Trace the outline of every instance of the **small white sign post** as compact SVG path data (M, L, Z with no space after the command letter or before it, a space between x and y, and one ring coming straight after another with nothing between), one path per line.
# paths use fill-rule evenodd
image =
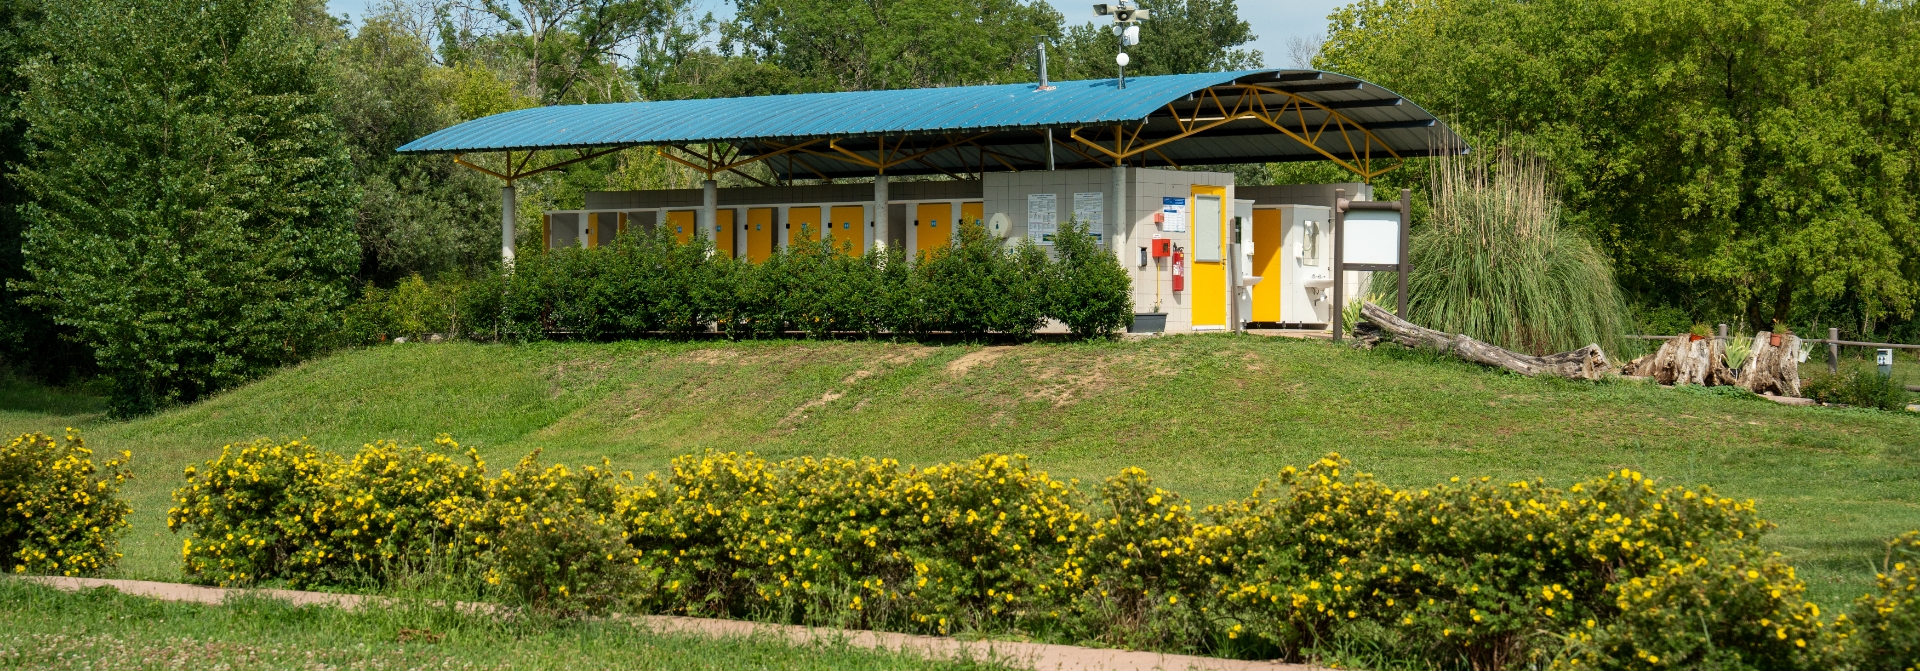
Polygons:
M1344 189L1335 191L1334 223L1333 304L1330 309L1334 341L1339 342L1348 326L1343 324L1345 303L1345 271L1396 272L1398 283L1396 314L1404 319L1407 315L1407 278L1410 268L1408 255L1410 216L1410 190L1403 188L1398 201L1347 201Z

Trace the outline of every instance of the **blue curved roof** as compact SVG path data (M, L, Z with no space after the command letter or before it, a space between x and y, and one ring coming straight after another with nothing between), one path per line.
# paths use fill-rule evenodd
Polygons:
M843 160L848 153L870 158L910 156L912 161L887 167L888 174L942 174L959 177L992 171L1036 169L1061 161L1066 168L1109 165L1113 162L1057 131L1074 129L1101 142L1112 142L1111 129L1125 124L1129 140L1155 148L1127 159L1129 166L1171 166L1315 160L1380 158L1380 149L1404 157L1468 151L1464 141L1435 116L1393 92L1357 78L1314 70L1254 70L1129 78L1123 90L1111 79L1056 82L1051 90L1039 90L1034 83L921 89L556 106L510 111L454 125L404 145L397 151L412 154L599 148L726 142L742 157L773 153L802 140L837 139L832 151L821 145L783 155L768 165L781 179L872 175L869 166ZM1275 117L1287 133L1254 118L1234 118L1198 134L1187 134L1181 119L1203 118L1223 103L1231 108L1253 98L1269 109L1281 110L1293 96L1313 102ZM1327 139L1322 130L1358 125L1372 140ZM1044 129L1054 129L1055 145L1048 145Z
M459 124L415 140L397 149L402 153L435 153L833 137L1092 125L1137 120L1193 92L1265 71L1252 71L1131 77L1123 90L1112 79L1056 82L1050 91L1038 91L1033 83L920 89L784 95L755 97L550 106L506 112Z

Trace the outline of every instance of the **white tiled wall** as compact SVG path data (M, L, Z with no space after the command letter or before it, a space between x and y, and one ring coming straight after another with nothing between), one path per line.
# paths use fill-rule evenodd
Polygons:
M1129 168L1127 172L1126 211L1116 218L1112 212L1103 213L1105 243L1111 248L1123 225L1126 235L1118 253L1122 265L1132 277L1135 312L1153 312L1157 301L1160 310L1168 313L1167 332L1191 332L1191 289L1177 294L1171 290L1171 267L1166 259L1152 260L1146 268L1139 267L1137 247L1150 246L1149 239L1162 231L1151 218L1161 209L1162 197L1190 197L1193 185L1221 186L1227 189L1226 203L1234 199L1232 174L1225 173ZM1003 213L1013 222L1009 242L1027 236L1027 196L1034 193L1055 193L1059 220L1063 223L1071 214L1073 193L1102 192L1104 203L1111 200L1113 173L1111 169L988 173L984 183L985 214L990 218L996 213ZM1188 233L1166 234L1182 247L1189 247Z

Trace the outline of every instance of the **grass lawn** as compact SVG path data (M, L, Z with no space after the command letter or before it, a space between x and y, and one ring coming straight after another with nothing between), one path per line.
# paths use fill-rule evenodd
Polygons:
M539 447L547 460L575 464L605 459L633 471L661 469L676 455L708 449L749 450L771 457L806 455L880 456L918 464L964 459L989 451L1022 452L1054 474L1096 481L1130 465L1146 468L1161 483L1206 503L1240 496L1281 468L1339 450L1395 486L1418 486L1456 475L1543 479L1556 486L1627 467L1676 483L1711 483L1727 496L1756 499L1780 528L1768 541L1797 564L1823 606L1838 606L1869 589L1867 562L1894 533L1920 528L1920 414L1781 406L1767 401L1625 382L1593 384L1528 379L1394 347L1366 352L1315 342L1224 334L1091 344L1039 344L995 348L854 342L664 343L498 345L396 345L342 353L292 368L193 406L130 422L107 422L84 392L0 390L0 429L12 432L79 426L98 450L133 450L138 476L128 490L137 516L124 545L124 577L177 580L179 539L165 530L164 513L183 466L215 456L222 444L259 437L298 438L345 450L379 437L421 442L447 431L500 467Z
M656 669L667 671L766 669L846 669L868 671L935 669L1004 669L997 665L929 661L915 656L858 649L839 644L792 645L774 640L696 638L662 635L617 622L505 622L417 604L347 611L318 607L297 607L269 598L240 599L221 606L172 603L122 595L108 588L73 594L13 580L0 580L0 667L105 671L170 668L211 669L520 669L582 671L593 669Z

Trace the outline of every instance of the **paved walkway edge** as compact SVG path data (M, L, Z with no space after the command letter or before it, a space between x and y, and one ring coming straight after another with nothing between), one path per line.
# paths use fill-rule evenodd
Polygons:
M799 644L844 642L850 646L917 654L928 658L994 660L1043 671L1319 671L1319 667L1275 662L1231 660L1194 656L1007 641L965 641L944 637L689 617L648 615L615 617L660 633L718 638L767 637ZM386 600L381 597L274 589L234 589L161 582L59 577L24 578L70 592L107 586L129 595L165 600L220 605L228 595L251 594L282 600L297 605L331 606L349 609ZM460 603L460 609L472 612L492 612L491 604Z

